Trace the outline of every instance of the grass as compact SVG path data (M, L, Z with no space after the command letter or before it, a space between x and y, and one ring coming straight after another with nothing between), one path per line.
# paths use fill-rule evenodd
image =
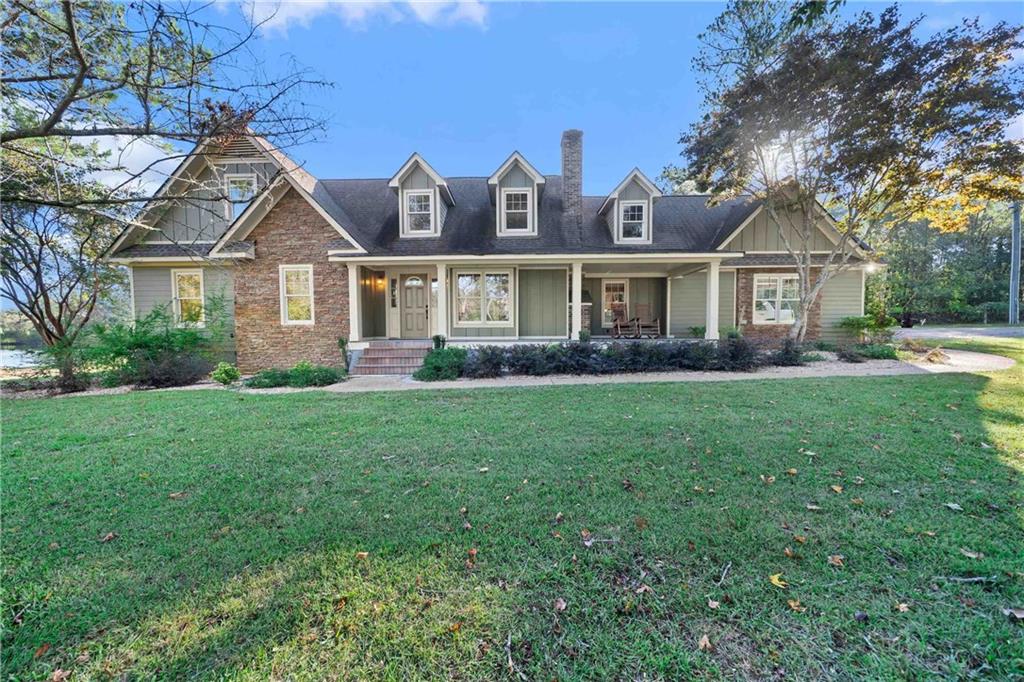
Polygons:
M80 679L199 678L256 679L526 679L835 678L1012 678L1024 669L1023 630L1000 610L1023 605L1024 364L1012 371L990 374L362 394L245 395L219 391L177 391L49 400L8 400L3 402L3 670L14 679L44 679L61 667ZM970 346L1024 359L1024 341L989 339ZM788 584L783 590L768 581L776 573ZM699 649L704 634L714 649Z

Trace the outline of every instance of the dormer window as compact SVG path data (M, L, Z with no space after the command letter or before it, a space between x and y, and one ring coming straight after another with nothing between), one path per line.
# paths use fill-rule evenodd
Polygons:
M533 212L531 208L532 200L532 191L528 189L520 189L502 189L502 202L501 231L508 233L522 233L527 234L532 233Z
M406 228L409 233L422 234L428 234L433 233L433 209L432 204L433 190L426 191L406 191Z
M621 202L621 239L624 241L634 240L643 241L647 241L646 202Z

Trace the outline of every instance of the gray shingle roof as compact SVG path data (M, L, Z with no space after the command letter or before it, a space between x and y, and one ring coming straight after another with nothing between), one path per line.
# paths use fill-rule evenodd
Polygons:
M158 244L140 243L119 249L114 256L118 258L162 258L195 257L199 258L206 257L211 251L213 244Z
M399 203L387 179L323 180L318 183L343 211L353 237L368 251L367 256L404 256L566 253L709 252L757 208L757 203L749 198L730 200L709 209L705 196L667 196L656 200L653 215L653 239L650 245L614 245L604 216L597 213L605 197L584 197L582 226L571 224L562 211L562 176L547 176L540 200L537 237L497 237L495 205L485 177L446 178L456 204L449 209L440 237L405 239L399 237ZM336 248L346 248L340 241Z

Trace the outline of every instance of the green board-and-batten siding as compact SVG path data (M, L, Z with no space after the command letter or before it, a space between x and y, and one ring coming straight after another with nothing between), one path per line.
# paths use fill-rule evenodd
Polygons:
M661 319L662 333L665 333L666 317L666 278L612 277L605 277L609 280L628 280L627 314L632 318L640 313L638 306L646 306L650 317ZM583 290L589 294L592 301L591 334L595 336L606 336L610 334L610 328L602 327L602 313L603 289L602 278L583 278Z
M764 252L786 252L787 248L774 221L770 221L766 212L762 212L724 247L726 251ZM811 239L811 250L829 252L835 246L821 230L816 230ZM800 240L795 231L790 227L786 226L785 231L786 238L794 248L799 248Z
M519 313L519 333L521 337L565 337L567 333L568 305L567 271L563 269L519 269L518 309Z
M671 335L678 337L691 337L690 327L704 327L706 320L706 308L707 274L705 270L680 277L670 278L671 294ZM722 331L735 327L734 311L735 307L735 271L724 271L720 273L719 288L719 326Z
M203 273L203 285L207 308L211 307L215 301L221 304L230 334L225 341L226 351L233 353L235 348L234 331L234 291L232 270L227 267L212 267L198 268L186 266L172 268L168 267L131 267L132 287L135 320L141 319L158 307L165 306L168 314L172 314L173 300L172 270L202 269Z

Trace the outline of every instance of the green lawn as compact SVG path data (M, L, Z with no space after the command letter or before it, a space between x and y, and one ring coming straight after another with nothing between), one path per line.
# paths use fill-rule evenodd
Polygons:
M544 388L345 395L318 392L265 396L191 390L3 403L3 670L15 679L42 679L62 667L76 679L201 678L475 679L844 678L1014 677L1024 671L1024 626L1011 622L1000 609L1024 604L1024 365L1009 372L975 375ZM975 345L1024 360L1024 340L989 340ZM984 582L956 582L948 578L990 577Z

